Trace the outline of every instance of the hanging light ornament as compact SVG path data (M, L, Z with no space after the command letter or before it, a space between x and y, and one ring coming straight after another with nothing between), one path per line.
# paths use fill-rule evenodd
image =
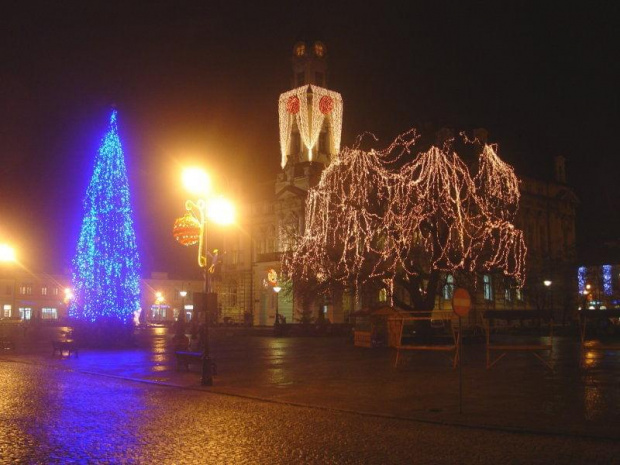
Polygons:
M300 110L300 101L298 97L294 95L289 97L286 104L286 108L289 114L298 114Z
M189 211L184 216L176 219L173 228L173 236L181 245L188 246L194 245L198 243L200 235L200 223Z
M333 100L330 96L326 95L325 95L320 98L319 104L319 108L322 114L326 115L332 111L334 105L334 101Z

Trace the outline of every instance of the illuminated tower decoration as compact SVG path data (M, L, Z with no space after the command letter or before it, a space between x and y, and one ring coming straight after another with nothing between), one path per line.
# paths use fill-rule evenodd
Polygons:
M326 73L325 61L326 49L322 42L315 41L310 48L305 42L299 42L294 46L293 55L294 89L280 95L278 108L279 114L281 158L281 165L283 169L290 163L317 162L327 166L340 150L343 109L342 96L338 93L325 89Z
M133 225L129 194L129 188L123 152L117 129L117 113L115 109L110 116L109 128L102 141L95 159L94 171L84 200L84 215L76 253L73 263L73 283L75 298L69 310L70 317L90 322L111 321L128 322L139 308L139 278L140 264Z

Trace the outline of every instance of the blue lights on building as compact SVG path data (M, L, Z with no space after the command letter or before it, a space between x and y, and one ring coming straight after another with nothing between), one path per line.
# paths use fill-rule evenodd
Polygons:
M603 285L603 291L605 295L612 295L613 290L612 283L612 265L602 265Z
M127 322L139 308L139 281L140 263L133 224L128 182L123 151L117 128L117 113L115 109L110 116L109 127L102 141L95 159L94 171L84 200L84 214L76 254L73 261L73 284L75 297L69 309L69 315L74 318L92 322L111 319Z
M586 285L587 269L585 266L582 266L578 268L578 289L580 294L583 294L586 289Z

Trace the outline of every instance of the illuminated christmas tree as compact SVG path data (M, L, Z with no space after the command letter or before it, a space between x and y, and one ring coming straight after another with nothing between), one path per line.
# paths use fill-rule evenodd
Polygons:
M140 264L133 225L128 182L123 151L117 128L117 113L115 109L110 116L109 128L102 141L95 159L94 171L84 200L84 215L76 253L73 263L73 282L75 298L69 308L69 313L72 318L92 323L128 323L139 308L139 278Z
M343 150L324 171L318 185L309 191L306 207L305 230L295 250L283 257L283 270L293 280L295 293L301 298L331 293L335 288L359 292L369 288L388 289L394 302L401 307L426 311L433 309L436 294L441 287L441 279L449 274L473 275L484 272L500 272L516 286L523 285L526 248L522 231L513 226L520 196L517 178L512 168L498 157L494 146L475 142L479 150L476 173L472 177L469 167L456 152L452 137L414 155L413 148L418 137L414 130L401 136L384 151L363 151L358 147ZM395 285L407 292L410 297L407 304L393 292Z

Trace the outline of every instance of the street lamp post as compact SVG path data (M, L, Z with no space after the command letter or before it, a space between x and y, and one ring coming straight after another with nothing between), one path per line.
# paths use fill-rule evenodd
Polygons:
M212 290L210 275L214 273L218 258L217 251L210 253L207 248L207 219L222 225L231 224L234 219L234 210L231 203L221 197L211 197L211 184L208 175L200 169L192 168L184 171L183 176L183 181L187 190L199 197L198 201L186 200L185 207L188 212L197 213L199 226L198 251L198 265L204 270L204 302L203 343L202 372L201 385L206 386L213 386L213 373L209 350L209 336L210 314L216 308L209 308L216 306L217 299L216 295ZM208 265L208 257L211 257L211 266Z
M181 305L181 309L179 311L175 325L176 330L175 332L174 341L177 348L182 350L186 350L188 346L188 342L187 338L185 334L185 296L187 295L187 291L183 290L179 292L182 301Z
M552 282L552 281L547 279L543 281L543 285L545 286L545 308L548 306L551 313L553 312L553 307L552 298L550 298L550 293Z
M178 293L181 295L182 301L181 310L179 314L179 321L181 321L184 325L186 320L185 309L185 298L187 295L187 291L183 290Z
M280 334L279 308L279 292L281 291L281 287L279 286L275 286L274 285L273 290L276 296L275 311L276 309L275 316L274 331L274 335L279 336Z

